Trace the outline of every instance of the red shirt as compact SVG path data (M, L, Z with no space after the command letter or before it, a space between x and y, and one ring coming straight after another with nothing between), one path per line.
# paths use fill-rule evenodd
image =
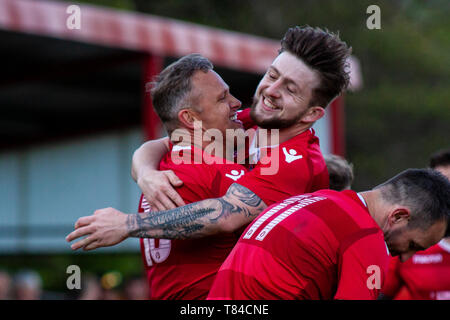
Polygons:
M424 251L419 252L406 261L402 263L398 257L391 257L388 274L383 290L384 294L397 300L450 300L450 244L443 241L431 247Z
M325 163L321 154L318 140L311 129L271 149L266 156L261 158L252 171L242 176L244 167L230 164L224 168L219 165L210 166L206 165L195 165L193 169L190 164L175 164L166 156L161 163L161 170L172 169L184 183L183 187L177 190L186 203L196 202L204 199L220 197L226 193L229 185L236 182L248 188L256 194L268 205L294 195L310 192L328 187L328 174ZM141 240L142 248L146 245L150 249L142 250L144 257L144 262L148 265L156 260L161 262L149 267L148 275L152 299L202 299L206 298L214 276L237 240L233 234L228 236L228 240L222 239L223 235L201 239L177 241L148 239ZM223 180L220 189L214 179L232 171L235 167L240 177L238 181ZM246 129L253 124L249 116L249 109L238 113L238 119L242 121ZM279 167L276 175L264 175L264 169L271 166ZM274 160L273 164L265 162L269 158ZM152 251L154 259L148 259ZM215 243L223 243L215 247ZM289 155L284 154L290 151Z
M295 195L313 192L322 189L327 189L329 186L329 177L326 165L321 152L318 138L316 137L313 129L309 129L304 132L280 144L273 147L259 148L250 147L250 157L254 156L253 163L257 163L250 172L240 179L238 183L252 191L262 199L266 205L270 206L274 203ZM242 121L246 127L250 126L249 112L243 111L238 114L238 119Z
M141 251L150 288L150 299L205 299L217 271L235 244L239 236L233 233L231 234L222 234L201 239L184 240L150 239L141 239ZM199 164L179 163L184 152L190 153L190 149L179 152L178 149L172 149L161 161L159 170L172 170L185 183L176 190L187 204L205 199L220 197L225 194L229 186L241 177L248 170L242 166L228 162L221 164ZM149 205L142 196L138 212L150 211ZM204 153L200 149L194 148L194 153L204 156L209 160L218 159ZM221 159L224 163L227 160Z
M377 299L388 263L388 254L382 231L370 215L364 204L354 191L337 192L330 190L323 190L310 194L292 197L269 207L249 225L220 269L207 299L228 299L237 300L248 299L259 300L288 299Z

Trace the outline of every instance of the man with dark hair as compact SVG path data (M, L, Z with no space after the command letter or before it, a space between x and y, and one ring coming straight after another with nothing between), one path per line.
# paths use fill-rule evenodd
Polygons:
M81 218L76 223L76 230L67 237L68 242L89 233L89 236L72 245L73 249L81 248L88 250L103 246L113 245L131 236L138 237L181 239L200 237L225 232L235 232L250 222L268 206L294 195L310 192L328 187L328 175L324 161L311 126L324 115L324 108L348 85L348 70L344 67L351 50L335 35L317 28L302 28L296 27L288 30L282 41L284 47L271 65L256 89L255 102L251 109L251 118L257 126L268 129L279 128L278 143L270 143L274 135L269 136L267 145L253 139L252 148L255 152L250 154L259 160L252 171L240 178L238 182L231 185L224 197L206 200L167 211L162 211L155 214L127 215L111 208L100 210L95 215ZM139 183L142 175L149 171L154 172L155 167L149 164L147 148L141 148L139 154L134 156L134 176ZM265 158L280 162L276 176L261 173L269 166ZM287 44L297 42L298 46L290 48ZM329 79L336 80L332 84ZM145 189L140 185L146 195Z
M377 299L387 270L389 251L404 262L417 251L431 246L449 233L450 207L450 182L444 176L430 169L409 169L369 191L359 193L349 190L338 192L330 190L321 190L314 193L292 197L270 207L260 214L247 228L217 274L208 299L258 300L268 299Z
M273 129L289 128L298 124L298 120L308 113L315 113L322 114L325 107L349 85L349 77L347 60L352 50L334 34L317 28L307 27L301 28L297 26L288 30L281 42L281 48L278 56L268 70L256 91L254 105L251 112L252 119L262 128ZM286 86L287 95L283 96L276 90L276 86L284 82ZM313 72L307 74L302 74L302 68L306 68ZM299 59L302 64L294 65ZM307 101L303 108L298 107L303 105Z
M443 239L437 244L427 249L412 256L412 258L405 262L400 261L397 257L391 258L388 274L385 285L382 291L382 298L386 299L407 300L450 300L450 238L448 237ZM431 156L429 165L433 169L441 173L450 179L450 149L439 151ZM434 188L429 190L434 193Z
M329 188L333 190L340 191L346 190L350 189L354 178L353 171L353 165L349 163L346 159L337 155L332 154L324 155L324 159L326 163L329 175Z

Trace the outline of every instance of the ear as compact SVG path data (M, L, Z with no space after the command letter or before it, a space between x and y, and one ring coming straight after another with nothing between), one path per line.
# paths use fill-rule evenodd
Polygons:
M199 121L196 112L191 109L183 109L178 112L178 119L184 127L194 130L196 126L194 126L196 121Z
M388 218L391 225L402 223L406 223L407 224L410 218L410 211L408 208L404 207L397 207L396 209L389 214Z
M319 106L315 106L308 108L308 109L305 115L303 115L302 120L304 122L308 123L312 123L318 120L324 116L325 112L324 108L323 108Z

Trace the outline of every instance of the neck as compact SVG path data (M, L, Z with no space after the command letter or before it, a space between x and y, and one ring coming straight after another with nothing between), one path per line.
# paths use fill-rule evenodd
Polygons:
M377 189L372 190L359 193L363 198L366 202L369 212L371 216L380 228L384 231L387 217L385 216L384 212L386 212L384 208L385 202L381 198L381 192Z
M281 129L280 128L279 135L279 143L282 143L306 131L310 129L312 125L310 124L298 123L294 125L287 128Z
M312 126L308 126L297 124L288 128L278 129L265 129L259 128L258 132L256 145L259 147L274 146L284 142L308 130ZM266 130L267 134L260 130Z

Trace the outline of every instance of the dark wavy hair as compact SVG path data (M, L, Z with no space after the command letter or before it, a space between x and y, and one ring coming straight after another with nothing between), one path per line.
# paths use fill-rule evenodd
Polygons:
M296 56L312 69L316 71L320 77L320 86L313 91L313 96L311 100L310 106L318 105L324 108L348 86L350 78L349 73L349 66L347 59L351 53L351 47L348 47L346 43L340 40L339 35L319 28L313 28L309 26L302 27L296 26L288 30L281 41L281 45L280 54L286 51Z

